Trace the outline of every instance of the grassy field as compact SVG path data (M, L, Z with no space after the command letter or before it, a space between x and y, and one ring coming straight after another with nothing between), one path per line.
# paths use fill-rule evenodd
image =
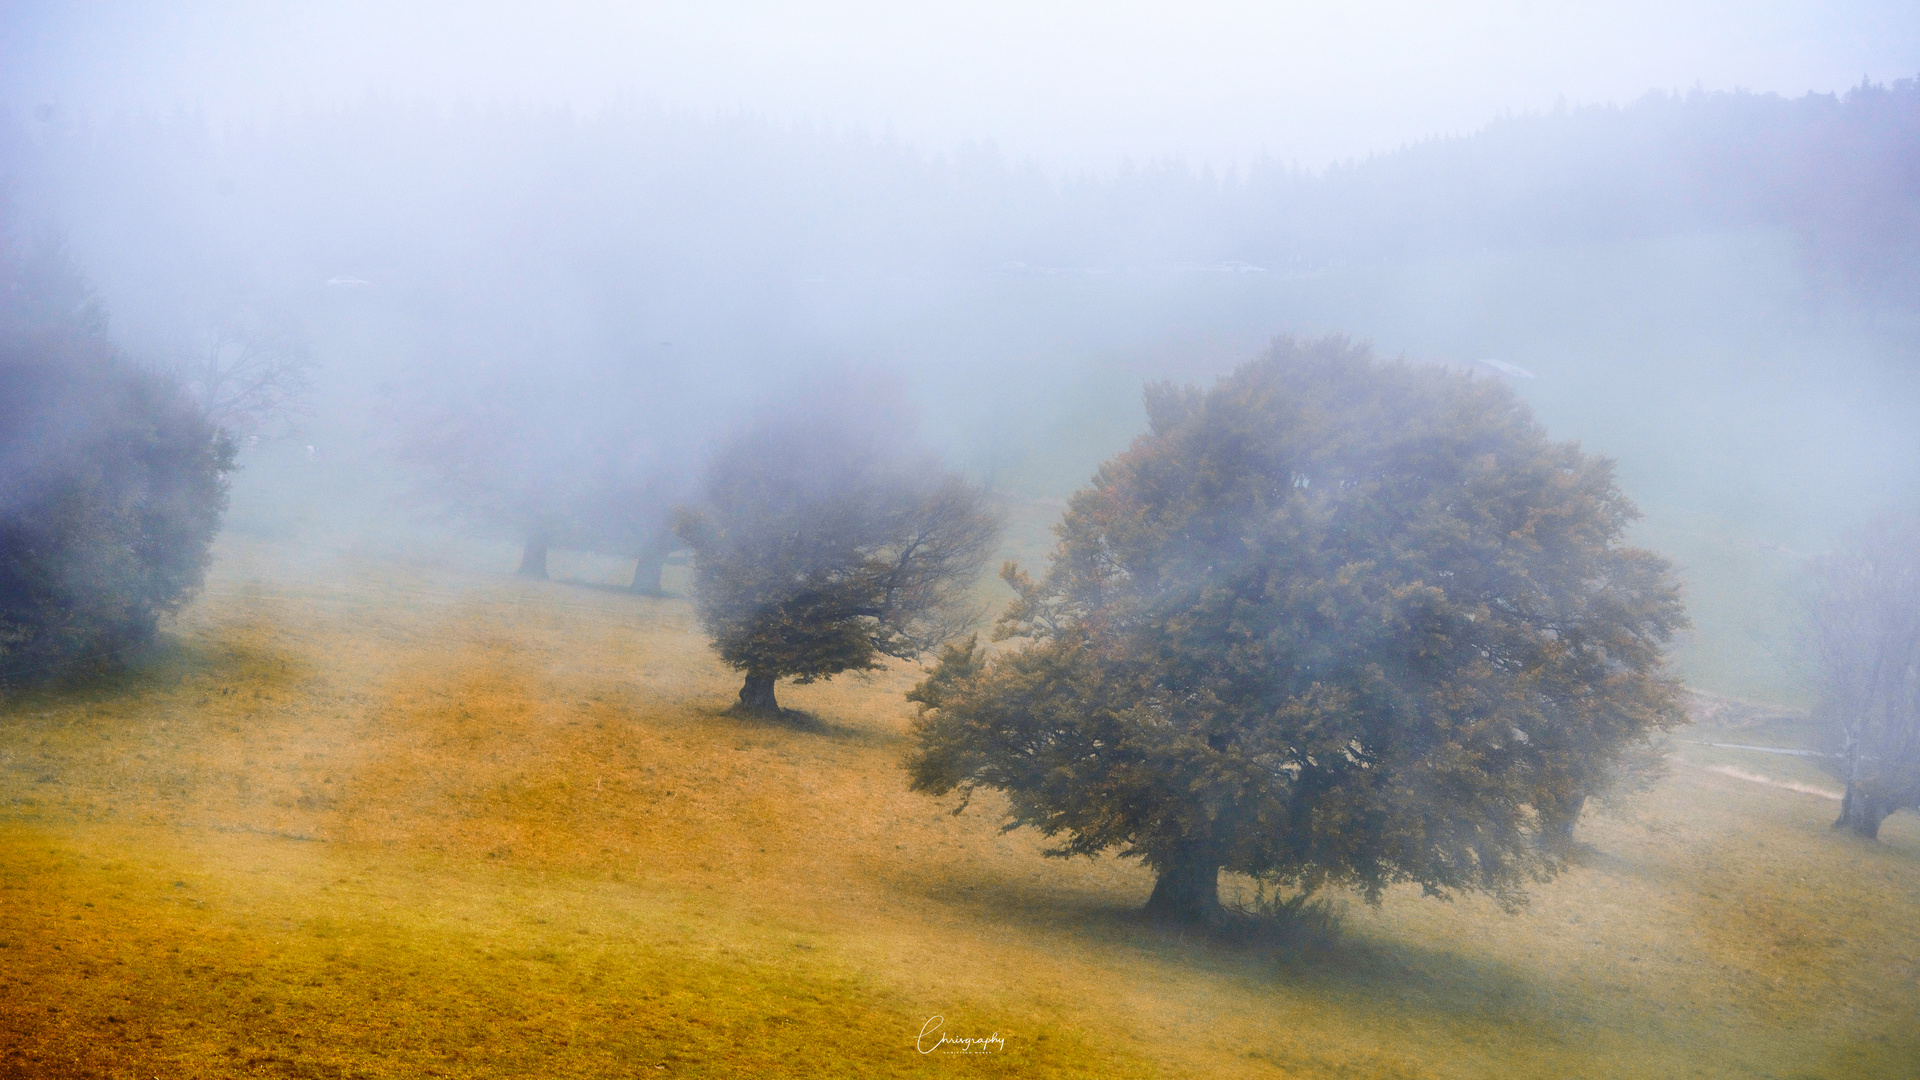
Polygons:
M906 790L901 767L913 670L780 691L811 722L767 727L722 714L738 685L704 647L685 600L637 598L610 588L626 567L559 555L551 582L227 535L211 582L160 653L107 683L16 693L0 702L0 1076L1161 1076L1667 1078L1920 1076L1920 820L1897 816L1874 845L1828 832L1837 803L1760 779L1833 786L1799 759L1696 745L1748 741L1735 729L1683 730L1672 779L1627 809L1584 821L1585 856L1520 914L1395 892L1378 909L1350 902L1342 945L1314 958L1229 948L1156 930L1135 917L1151 880L1119 860L1047 860L1035 836L1003 833L991 799L964 813ZM946 1035L1001 1038L976 1055L917 1051L932 1016Z

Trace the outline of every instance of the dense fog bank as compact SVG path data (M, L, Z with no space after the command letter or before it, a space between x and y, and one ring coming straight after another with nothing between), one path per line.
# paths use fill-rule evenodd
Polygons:
M501 438L542 444L545 475L558 478L607 431L641 433L653 460L686 462L742 416L807 389L821 369L868 371L918 405L925 434L957 466L1004 493L1060 498L1143 426L1138 386L1151 378L1206 379L1246 359L1277 333L1345 332L1421 361L1506 360L1533 376L1514 383L1552 432L1618 459L1651 541L1677 555L1697 595L1704 670L1794 693L1783 676L1793 558L1920 485L1916 313L1909 298L1920 251L1920 83L1905 81L1804 98L1701 92L1497 120L1478 132L1312 173L1262 161L1223 175L1167 161L1060 180L982 149L943 155L855 133L617 104L592 112L487 104L440 111L380 98L220 129L189 113L81 117L49 105L10 111L0 130L0 162L16 222L59 232L112 311L114 333L131 353L177 368L234 325L289 326L316 365L291 433L329 463L359 462L382 477L340 491L418 491L395 474L394 424L490 394L548 422ZM331 519L380 520L374 507Z

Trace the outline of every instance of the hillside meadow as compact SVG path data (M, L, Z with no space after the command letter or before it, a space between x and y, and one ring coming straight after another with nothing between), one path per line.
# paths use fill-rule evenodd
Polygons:
M739 685L705 647L684 597L634 597L615 588L630 566L557 554L555 582L527 582L485 569L229 532L219 543L208 589L155 652L113 678L0 698L0 1077L938 1076L1459 1078L1920 1077L1920 819L1891 818L1878 845L1830 833L1832 785L1801 759L1701 744L1765 742L1735 725L1681 730L1672 776L1644 798L1583 822L1584 855L1517 915L1472 898L1443 902L1395 891L1377 909L1348 898L1338 944L1309 954L1225 945L1159 930L1136 917L1151 877L1124 860L1048 860L1037 836L1002 832L994 798L968 809L907 792L902 769L913 668L780 691L806 718L791 725L747 724L723 713Z

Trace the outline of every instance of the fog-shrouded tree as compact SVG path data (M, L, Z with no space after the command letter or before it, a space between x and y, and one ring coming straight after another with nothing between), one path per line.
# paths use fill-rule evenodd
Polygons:
M1882 517L1815 564L1808 641L1818 680L1817 716L1828 728L1838 749L1838 774L1846 784L1841 814L1833 826L1873 840L1885 818L1900 809L1920 810L1920 513Z
M297 318L266 305L245 303L206 320L196 332L176 340L153 366L172 376L215 426L237 437L282 434L294 417L305 410L305 399L316 363L306 332Z
M774 683L789 676L801 684L880 667L886 658L911 659L962 632L978 617L965 600L997 541L1001 522L979 489L917 451L903 429L855 402L842 401L830 412L802 407L763 421L716 451L707 468L701 502L682 515L678 531L693 551L695 608L723 661L745 674L736 709L746 715L779 716Z
M1346 884L1374 901L1393 883L1415 883L1431 896L1480 891L1511 907L1564 863L1563 824L1623 750L1681 719L1677 682L1663 672L1663 646L1685 617L1667 562L1622 540L1637 511L1615 484L1610 463L1550 439L1510 390L1496 381L1374 358L1366 347L1334 339L1286 340L1205 391L1157 384L1146 391L1150 428L1069 502L1050 570L1037 582L1010 564L1002 574L1020 595L995 630L1005 649L952 645L911 697L922 705L908 762L913 788L934 794L995 788L1009 796L1011 821L1063 839L1054 853L1138 857L1158 875L1147 912L1168 921L1219 920L1218 874L1224 868L1300 891Z
M31 236L17 236L12 221L15 212L0 192L0 334L17 347L36 340L64 345L104 346L108 333L108 315L104 304L84 274L73 263L66 250L65 236L47 225L33 231Z
M672 530L674 509L688 489L692 458L679 424L664 419L627 385L639 377L584 365L519 360L508 363L435 366L395 395L389 414L399 453L425 480L425 494L481 533L509 537L522 546L518 575L547 578L549 552L556 548L593 551L637 560L632 591L658 595L663 560L679 544Z
M689 447L670 441L647 439L632 432L612 433L600 450L563 543L580 549L635 560L629 591L644 596L664 596L663 572L669 555L684 546L676 530L678 509L693 497L694 473Z
M426 494L476 531L508 537L522 546L518 575L546 578L549 548L557 528L568 519L584 485L578 431L560 425L555 389L535 377L535 372L508 370L452 374L435 371L401 392L392 411L400 456L426 479Z
M105 310L54 244L44 241L0 253L0 682L28 680L112 661L152 639L161 618L181 608L201 586L224 509L234 446L171 380L131 363L107 340Z

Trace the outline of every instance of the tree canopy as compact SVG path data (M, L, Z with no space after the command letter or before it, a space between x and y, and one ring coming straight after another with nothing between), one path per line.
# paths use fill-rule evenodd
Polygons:
M1479 890L1511 905L1561 864L1560 828L1621 749L1680 719L1676 682L1662 672L1663 646L1685 617L1667 562L1622 540L1637 511L1616 486L1610 463L1550 439L1503 383L1381 359L1339 337L1306 342L1287 339L1206 391L1157 384L1146 391L1150 428L1069 502L1050 570L1037 582L1010 564L1002 574L1020 594L995 631L1010 647L952 646L911 697L922 704L908 765L914 789L938 794L992 787L1009 795L1011 821L1062 839L1056 855L1120 851L1158 872L1149 912L1182 921L1218 918L1217 871L1224 868L1303 890L1340 882L1375 900L1388 885L1410 881L1434 896Z
M746 674L737 708L749 714L779 715L773 683L787 676L803 684L844 672L879 668L886 658L911 658L965 630L977 616L964 601L997 541L1000 523L978 488L917 453L899 431L879 432L855 409L849 423L814 415L769 419L719 450L708 467L703 505L684 514L679 533L694 550L695 606L723 661Z
M226 503L226 475L232 466L233 445L170 380L132 364L107 342L105 310L58 251L43 244L37 248L0 252L0 681L45 677L81 664L106 662L151 639L160 617L179 609L200 587Z

